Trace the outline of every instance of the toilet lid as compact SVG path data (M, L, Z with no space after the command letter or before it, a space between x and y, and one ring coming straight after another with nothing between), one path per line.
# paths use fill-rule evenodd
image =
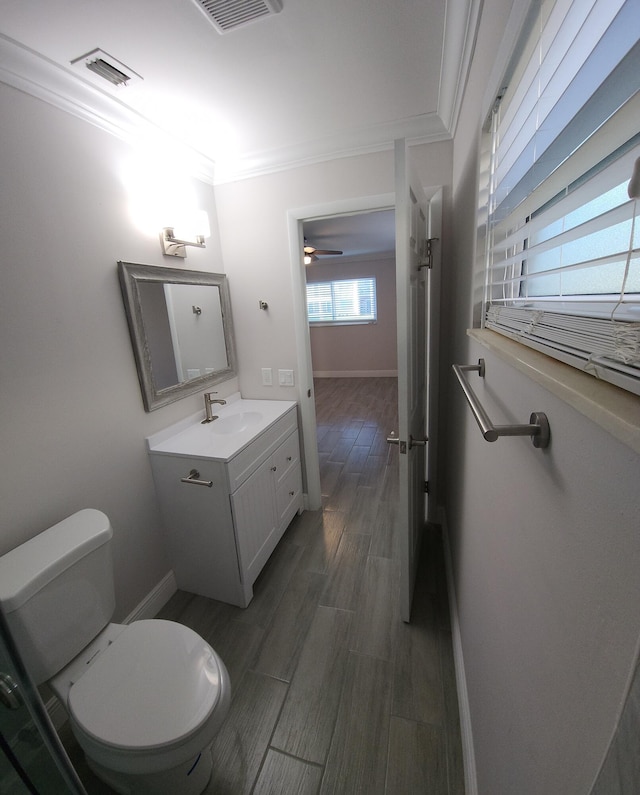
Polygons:
M82 730L101 743L132 750L175 744L193 733L206 721L218 701L220 692L220 671L214 651L200 636L187 627L173 622L155 619L137 621L128 626L94 662L69 691L68 705L70 714Z

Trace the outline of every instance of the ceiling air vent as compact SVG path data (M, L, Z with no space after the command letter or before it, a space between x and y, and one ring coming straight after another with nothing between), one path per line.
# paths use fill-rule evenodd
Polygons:
M89 71L95 76L107 81L114 86L124 86L143 79L131 69L100 49L96 49L71 61L71 66L76 66L84 64Z
M236 28L274 14L279 13L282 9L282 0L193 0L220 34L225 33Z

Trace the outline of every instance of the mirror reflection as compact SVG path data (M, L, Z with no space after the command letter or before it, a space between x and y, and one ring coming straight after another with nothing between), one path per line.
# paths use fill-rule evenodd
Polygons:
M226 275L119 262L118 266L121 285L145 407L149 411L197 391L235 376L235 359L230 304Z

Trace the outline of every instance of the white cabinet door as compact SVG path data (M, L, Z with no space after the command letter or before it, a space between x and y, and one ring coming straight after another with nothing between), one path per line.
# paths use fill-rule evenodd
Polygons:
M273 466L271 458L265 462L231 495L231 499L240 565L244 580L252 584L273 550L278 539L272 540L276 534L276 515Z
M245 583L253 583L274 549L292 518L302 505L302 490L298 435L295 431L270 456L231 496L231 502L241 569Z

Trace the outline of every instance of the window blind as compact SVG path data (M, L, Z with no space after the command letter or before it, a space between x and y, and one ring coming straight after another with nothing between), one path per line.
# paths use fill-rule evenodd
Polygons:
M483 324L640 395L640 222L636 222L638 200L629 196L628 184L640 157L640 43L638 39L640 0L544 0L534 5L538 12L510 67L508 83L494 107L491 132L486 239L486 315Z
M376 282L375 277L346 280L337 280L329 282L307 284L307 297L308 319L310 323L364 323L375 322L377 318L376 291Z

